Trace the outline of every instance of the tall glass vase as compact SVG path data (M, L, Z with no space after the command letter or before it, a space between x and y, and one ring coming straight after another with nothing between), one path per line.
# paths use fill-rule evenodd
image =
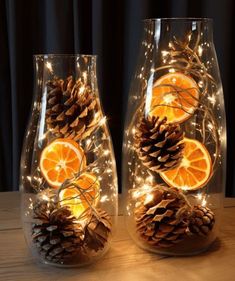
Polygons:
M22 153L20 187L22 194L22 218L26 240L35 258L47 263L59 266L77 266L87 264L101 257L109 248L116 222L117 212L117 184L115 160L110 135L100 103L97 84L96 69L96 57L87 55L38 55L34 57L35 71L35 90L31 116L25 139Z
M226 131L224 101L219 69L213 42L212 27L212 19L150 19L144 21L144 33L136 71L130 91L123 149L123 184L126 201L126 220L129 233L137 244L150 251L163 254L184 255L195 254L206 250L217 237L220 219L225 182L226 166Z

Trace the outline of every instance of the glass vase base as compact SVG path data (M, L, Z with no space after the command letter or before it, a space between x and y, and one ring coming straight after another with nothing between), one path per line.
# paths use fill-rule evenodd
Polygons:
M217 238L218 237L214 234L212 233L206 237L201 237L195 236L187 237L184 241L177 244L173 246L168 248L164 248L152 247L147 244L139 240L135 243L141 248L155 254L169 256L192 256L196 255L201 254L209 250L209 249L215 242Z
M97 257L92 257L90 258L88 257L87 256L85 261L83 260L82 262L80 259L76 259L75 257L74 261L69 264L65 264L55 263L42 259L38 260L37 261L38 264L42 264L46 266L51 266L59 268L82 268L90 265L94 263L98 262L98 260L102 258L102 257L106 255L109 250L109 247L106 248L108 249L103 250L101 254L96 256Z

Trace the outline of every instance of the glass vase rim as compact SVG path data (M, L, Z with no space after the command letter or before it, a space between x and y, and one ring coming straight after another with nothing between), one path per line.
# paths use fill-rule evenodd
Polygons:
M97 56L98 55L86 54L63 54L65 53L61 54L54 54L50 53L48 54L34 54L33 57L36 58L42 58L44 59L61 57L66 58L64 57L73 58L82 57L85 58L83 57L91 58L95 58L96 60Z
M197 17L177 17L167 18L162 17L164 18L150 18L144 19L141 21L146 22L188 22L209 23L213 23L213 19L212 18L202 17L203 18Z

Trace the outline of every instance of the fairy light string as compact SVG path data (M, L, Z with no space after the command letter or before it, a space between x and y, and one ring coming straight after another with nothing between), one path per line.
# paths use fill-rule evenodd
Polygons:
M171 108L179 109L191 116L195 116L195 120L191 120L185 121L195 129L195 133L198 133L202 143L206 146L210 146L212 161L212 170L211 175L212 177L219 164L221 141L221 134L212 107L215 107L215 98L218 88L215 80L201 59L203 52L203 48L200 44L201 40L201 33L197 31L196 39L191 47L195 35L191 32L186 35L184 43L175 37L168 45L169 49L161 52L163 61L163 65L155 68L151 67L151 76L160 77L167 72L169 73L180 72L193 78L197 84L199 88L182 88L178 86L170 84L160 84L153 87L165 87L170 90L164 93L164 95L172 95L176 97L179 102L177 106L166 103L157 104L151 107L148 113L145 108L146 104L146 94L149 82L154 84L154 81L150 80L148 75L138 75L137 78L141 80L143 86L141 90L141 96L140 100L136 99L136 103L137 107L129 124L129 128L126 133L127 144L124 150L129 154L128 158L130 163L130 178L134 189L140 188L145 184L148 174L152 174L142 166L136 155L135 148L133 144L135 136L135 130L133 130L143 115L148 115L154 108L165 106ZM186 93L192 99L196 101L196 106L187 99L181 93ZM192 89L198 91L198 97L193 96L191 93ZM192 108L194 108L193 113L185 108L184 104L188 105ZM145 68L141 67L141 72L146 72ZM140 175L144 173L144 178ZM207 187L203 188L206 192ZM134 165L133 169L131 165Z
M95 144L95 138L94 136L100 128L104 127L106 121L106 117L103 117L96 126L92 133L90 137L85 140L85 144L83 149L84 151L80 165L79 172L75 174L72 178L66 179L60 187L57 192L58 203L62 203L64 201L68 202L77 199L84 200L88 206L77 218L79 220L86 218L89 210L93 212L95 216L99 219L99 215L95 208L94 209L93 203L99 196L99 192L94 196L91 195L89 191L93 190L98 181L98 177L96 176L96 180L91 183L88 188L82 188L76 181L84 174L89 171L93 168L95 169L101 160L102 157L105 158L107 157L107 150L105 150L101 144L97 147ZM96 159L83 169L81 167L83 161L87 153L100 153L98 152L103 151L102 155L97 155L97 159ZM60 195L62 191L71 188L76 188L79 194L66 197L67 198L60 199ZM102 177L104 173L108 171L112 173L112 169L108 169L108 167L99 173L99 177ZM91 199L91 202L87 197L88 195ZM71 205L78 203L69 203ZM80 204L84 204L81 201Z
M108 161L110 155L108 144L109 138L107 133L105 124L107 119L106 116L102 116L101 111L93 111L95 121L92 125L92 130L86 138L77 140L79 144L83 149L83 153L79 168L77 173L73 175L73 177L65 180L55 192L55 201L60 205L64 202L69 205L83 204L87 206L84 211L77 218L78 220L86 218L89 210L98 218L99 216L94 207L94 203L100 195L99 192L92 192L99 181L101 181L104 174L111 175L113 172L112 165L112 161ZM94 91L92 92L91 88L87 83L87 72L82 72L81 78L77 79L71 91L71 98L78 98L74 95L83 95L84 92L89 91L93 95L99 105L99 102ZM40 168L36 166L36 169L32 171L31 175L26 177L25 180L36 190L40 193L44 191L47 187L47 183L41 174ZM87 179L82 179L82 181L87 181L88 187L84 188L77 183L80 178L88 172L94 172L94 176L95 180L91 182ZM41 144L45 141L46 142L51 139L53 140L53 134L49 128L43 135L41 135L39 140ZM76 189L76 194L63 198L60 196L61 192L66 189ZM88 154L93 156L89 160L90 163L84 168L82 168L84 160ZM53 79L59 79L53 73L53 68L51 63L46 65L53 77ZM101 142L97 143L97 134L101 136ZM64 80L60 78L60 83L65 84ZM43 193L44 197L48 196Z

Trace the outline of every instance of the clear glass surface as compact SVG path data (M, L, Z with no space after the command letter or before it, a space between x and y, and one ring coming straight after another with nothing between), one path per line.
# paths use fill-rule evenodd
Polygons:
M96 57L87 55L36 55L34 59L35 71L35 80L34 97L31 116L27 130L22 153L20 187L22 194L22 216L25 238L35 258L43 262L59 266L80 266L91 262L101 257L109 248L116 222L117 214L117 184L116 167L110 135L100 102L97 83L96 70Z
M135 74L133 78L129 95L128 109L126 118L123 148L123 187L126 200L126 210L125 215L127 228L131 236L139 246L153 252L171 255L192 255L206 250L217 237L225 185L226 165L226 125L223 93L218 64L213 39L211 19L181 18L145 20L142 41Z

